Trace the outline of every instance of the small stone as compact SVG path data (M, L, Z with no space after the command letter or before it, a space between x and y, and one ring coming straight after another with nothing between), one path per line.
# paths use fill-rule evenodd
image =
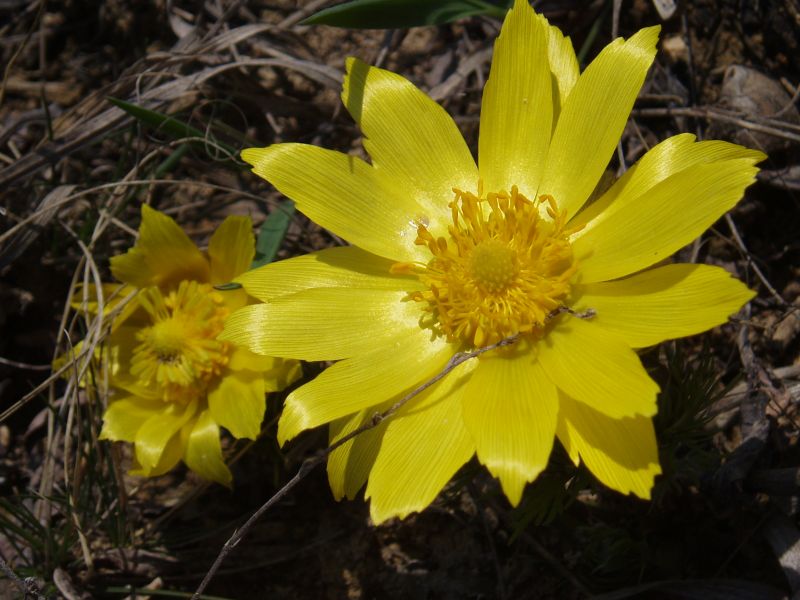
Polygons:
M684 63L688 63L689 57L689 52L688 47L682 35L676 34L664 38L662 42L662 49L667 59L673 64L682 62Z
M677 2L674 0L652 0L653 4L662 20L667 20L671 18L675 13L677 9Z
M726 70L718 103L719 107L740 114L745 121L754 117L778 119L793 124L800 124L800 115L796 107L792 105L792 98L779 82L753 69L740 65L732 65ZM708 134L708 138L723 138L745 146L769 153L783 149L789 144L788 140L734 124L712 121Z

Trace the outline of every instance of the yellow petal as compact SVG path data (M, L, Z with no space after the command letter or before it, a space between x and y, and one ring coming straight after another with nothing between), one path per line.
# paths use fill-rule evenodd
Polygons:
M649 499L655 476L661 473L658 457L658 449L651 419L643 416L620 419L613 419L561 393L559 401L560 407L558 426L558 436L573 461L578 465L578 457L597 478L607 486L624 494L633 493L643 499Z
M448 203L453 197L452 187L475 191L478 181L478 172L469 150L455 123L445 110L411 83L399 75L367 65L355 58L349 58L342 94L342 101L364 134L363 144L370 156L379 178L398 194L415 199L422 211L409 217L415 220L422 220L435 235L445 235L450 218ZM412 236L407 242L414 244Z
M259 435L266 408L266 402L263 378L260 373L252 371L239 371L234 373L230 372L220 379L219 384L208 392L208 400L209 412L216 423L228 429L235 438L246 438L255 440Z
M125 254L110 259L112 273L116 279L136 287L146 287L154 285L165 287L172 286L185 279L207 282L209 278L209 268L208 261L173 219L145 204L142 208L142 220L139 230L139 237L134 247Z
M581 281L587 283L615 279L646 268L667 257L696 238L741 198L746 187L754 182L758 170L749 159L737 159L714 163L694 165L662 181L632 202L623 210L618 210L585 232L579 232L573 243L573 250L578 261Z
M231 282L237 276L245 272L250 266L253 260L255 252L255 239L252 229L252 222L249 216L228 216L214 233L209 242L208 252L210 263L210 282L215 285Z
M129 471L129 475L151 477L159 476L169 471L177 465L183 457L185 450L185 442L181 433L176 433L168 441L156 465L152 467L145 468L140 465L134 456L134 467Z
M328 480L335 499L340 500L344 497L353 499L366 482L378 453L388 421L383 421L376 426L358 435L338 448L329 456L327 466ZM329 444L336 442L358 428L370 422L374 414L380 413L388 409L391 403L386 403L331 422Z
M219 339L228 340L260 354L314 361L346 358L367 352L396 336L398 329L417 328L421 314L419 304L407 300L408 293L394 291L334 288L319 288L307 290L266 303L248 306L236 312L227 319L224 330Z
M628 209L641 196L647 193L656 185L667 178L695 165L719 162L735 159L747 159L754 165L767 157L761 152L726 142L716 140L696 142L693 134L685 133L670 137L652 148L609 189L603 196L580 212L570 224L577 225L585 225L582 235L619 210Z
M57 356L53 361L51 367L54 372L61 370L67 363L73 366L61 375L84 389L88 381L91 382L86 372L81 377L80 373L83 365L88 360L100 359L102 355L99 347L96 347L92 357L79 358L85 350L84 345L85 340L81 340L72 346L64 353ZM80 381L73 380L80 378Z
M417 277L412 275L395 275L389 272L394 262L355 247L336 247L272 263L245 273L236 278L236 282L241 283L248 294L265 302L281 296L312 288L356 288L412 291L420 287Z
M158 465L167 444L172 436L179 432L182 426L194 416L197 406L196 400L185 407L174 403L166 403L164 408L161 412L150 417L139 427L134 441L137 461L146 472L152 470Z
M300 363L294 360L257 354L238 346L231 354L227 367L232 371L254 371L260 374L264 382L265 392L271 392L280 391L301 377L302 372Z
M253 300L249 297L246 291L242 288L237 288L233 289L220 289L216 290L222 300L225 307L230 313L245 306Z
M547 465L555 434L558 409L557 391L540 365L535 361L529 348L512 348L509 352L481 358L468 383L463 402L464 422L476 444L478 458L501 482L504 491L513 507L519 503L526 483L533 481Z
M153 400L160 399L159 391L142 383L139 379L130 373L130 367L134 351L142 343L137 339L137 335L145 325L136 321L136 319L131 319L114 331L108 339L107 350L108 363L110 378L110 384L115 388L124 390L130 394L139 398Z
M674 264L646 271L621 280L586 285L582 289L582 295L574 308L580 312L592 307L597 313L592 322L611 332L632 347L642 347L656 344L665 340L696 334L723 323L756 294L723 269L704 265Z
M559 320L543 340L537 345L538 359L552 382L562 391L613 418L618 418L635 415L653 416L656 412L656 395L659 389L657 385L648 375L635 352L626 344L594 323L570 316Z
M232 476L223 459L219 437L220 433L219 427L207 409L198 415L188 436L184 458L184 461L189 468L205 479L219 483L228 487L232 486Z
M510 190L512 185L517 185L521 193L531 198L535 197L546 158L552 127L552 107L551 74L548 68L548 35L545 22L534 13L527 0L518 0L507 15L495 44L490 74L484 89L480 116L479 161L480 174L486 191Z
M264 383L266 393L281 391L301 378L302 374L302 367L300 362L292 359L275 358L273 368L261 373Z
M474 360L463 363L439 382L405 406L390 420L368 482L365 497L370 499L370 513L374 523L378 524L392 517L403 518L412 512L420 511L427 507L461 466L471 458L475 451L475 443L464 425L462 415L462 399L469 372L476 366Z
M594 189L609 161L619 140L633 105L655 55L659 27L651 27L642 30L626 41L618 39L605 47L579 78L562 108L550 145L545 171L538 193L552 195L561 209L575 215Z
M114 441L134 442L139 429L147 420L162 413L165 407L164 402L157 400L149 400L133 397L125 397L112 402L104 414L103 419L103 426L99 438Z
M277 359L273 357L254 353L242 347L236 347L231 354L227 366L230 370L235 371L247 370L254 371L264 371L273 368Z
M553 92L553 123L557 122L560 111L578 79L580 74L579 65L570 38L564 36L560 29L550 25L545 18L539 15L539 18L545 23L548 40L548 56L550 69L554 80Z
M241 153L242 158L253 166L253 172L267 180L283 194L296 202L298 209L315 222L354 244L368 251L393 260L406 261L417 260L425 251L413 244L417 234L415 220L423 213L410 191L388 186L377 174L374 168L360 159L342 153L304 144L277 144L266 148L248 148Z
M148 287L155 284L156 275L151 267L148 263L146 254L139 248L135 246L128 250L125 254L111 257L109 262L113 276L118 280L132 285L135 287Z
M98 314L99 310L99 305L102 299L103 305L103 312L108 313L130 294L136 289L127 285L116 283L103 283L99 288L94 284L90 284L86 286L79 285L76 292L70 299L70 306L74 309L80 311L84 311L88 314L94 316ZM125 310L129 315L136 306L135 302L129 302ZM120 316L115 320L120 321L125 319Z
M455 352L454 348L439 338L431 340L429 331L416 327L405 331L397 331L397 339L383 342L372 352L335 363L313 380L294 391L288 397L279 423L278 438L281 445L300 432L374 406L410 390L422 383L440 371Z
M104 324L111 323L112 340L120 328L127 327L128 319L134 315L139 307L135 293L135 288L127 285L113 284L102 284L99 289L92 283L74 294L70 301L71 308L85 312L91 318L97 317L102 306ZM122 364L127 366L128 362L121 363L119 359L119 350L110 341L105 348L101 345L95 346L92 357L79 358L86 349L84 345L85 340L81 340L63 354L55 358L52 365L53 371L60 370L65 364L77 361L74 369L66 372L63 376L73 379L77 377L82 378L76 384L83 389L91 377L103 377L104 375L82 371L85 361L90 360L104 361L102 364L112 376L120 370ZM124 306L119 306L123 301L127 301ZM135 392L130 392L136 396L142 395Z

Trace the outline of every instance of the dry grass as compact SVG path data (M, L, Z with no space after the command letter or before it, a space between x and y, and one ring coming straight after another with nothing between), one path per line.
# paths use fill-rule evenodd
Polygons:
M352 54L401 73L423 86L454 115L471 146L476 148L479 101L499 23L481 17L446 26L391 32L338 30L297 24L327 2L248 2L217 0L203 4L105 2L99 7L14 0L1 6L0 49L5 67L0 94L0 277L0 323L0 556L21 579L0 580L0 597L20 589L72 598L126 596L125 585L192 591L234 529L326 442L318 431L301 437L285 454L277 450L273 433L281 397L271 398L263 439L249 446L227 444L237 481L234 494L204 485L181 470L153 481L128 478L126 449L97 442L109 384L96 359L111 325L100 283L110 280L107 259L132 245L143 201L173 215L201 246L227 214L251 214L257 226L279 205L279 194L249 174L237 155L240 148L283 141L307 142L363 155L356 128L342 111L338 98L345 57ZM660 53L612 166L619 173L658 141L678 132L713 133L768 150L762 182L704 238L681 252L681 259L723 265L760 292L758 297L733 323L706 335L645 354L643 358L665 390L659 427L665 471L652 506L609 494L556 453L547 475L530 488L520 510L508 509L490 478L470 464L427 513L375 529L368 526L362 502L334 504L320 472L306 479L259 523L211 584L211 593L231 598L443 597L569 598L606 590L659 585L677 598L732 577L796 593L798 458L800 244L799 230L800 63L779 19L796 4L788 0L746 10L734 1L690 1L688 10L665 25L665 36L678 50ZM538 3L592 57L614 29L624 35L659 18L648 2L631 3L631 10L611 11L614 1ZM786 93L762 112L725 104L723 73L732 63L748 65L770 76ZM295 214L278 256L282 258L343 242ZM181 120L201 134L177 135L168 125L150 126L109 102L114 97ZM766 597L767 589L740 585L741 598ZM697 579L678 592L663 580ZM55 372L42 370L61 355L68 358Z

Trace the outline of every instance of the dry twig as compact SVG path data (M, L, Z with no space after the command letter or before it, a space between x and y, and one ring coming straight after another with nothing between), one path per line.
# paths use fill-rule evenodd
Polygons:
M384 412L374 414L370 421L333 443L316 456L303 462L295 475L268 500L228 539L191 598L197 600L213 578L224 560L255 524L267 511L284 497L316 467L323 463L332 452L359 435L375 427L393 415L412 399L438 382L460 365L469 360L492 350L513 344L518 339L516 335L470 352L463 352L455 354L440 372L404 396Z

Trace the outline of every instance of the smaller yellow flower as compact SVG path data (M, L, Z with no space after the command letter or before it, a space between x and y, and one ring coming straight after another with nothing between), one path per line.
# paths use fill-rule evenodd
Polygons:
M235 438L257 438L265 410L265 393L282 389L300 376L299 362L257 355L232 343L216 340L231 312L248 304L248 296L243 289L219 291L214 286L228 282L245 271L253 260L255 242L249 217L228 217L212 236L207 253L201 252L171 218L144 204L138 242L126 254L111 258L111 271L127 290L137 290L132 307L125 309L114 321L108 343L108 364L110 383L117 396L105 413L101 439L134 443L136 464L131 474L155 476L172 469L180 460L204 478L230 486L232 477L222 458L219 427L224 426Z

